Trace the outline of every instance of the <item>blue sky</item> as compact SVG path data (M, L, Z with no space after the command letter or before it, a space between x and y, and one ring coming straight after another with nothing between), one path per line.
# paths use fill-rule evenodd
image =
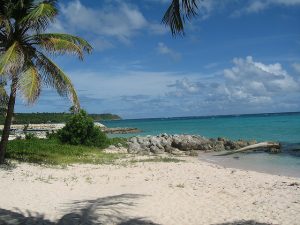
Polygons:
M64 32L78 35L88 40L94 47L93 53L85 57L83 62L71 56L58 57L54 60L68 73L78 92L82 107L91 113L115 113L127 118L191 116L272 112L300 111L300 0L253 0L249 1L225 0L203 0L199 6L198 17L186 24L186 36L173 38L169 30L160 23L163 14L171 0L71 0L69 1L59 1L60 14L56 21L50 28L51 32ZM32 106L27 106L19 99L16 108L16 112L60 112L67 111L71 104L68 100L59 97L54 90L44 89L38 102Z

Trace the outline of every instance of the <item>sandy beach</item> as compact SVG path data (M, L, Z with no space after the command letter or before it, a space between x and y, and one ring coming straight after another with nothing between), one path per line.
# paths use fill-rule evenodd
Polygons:
M52 168L22 163L13 168L0 168L0 175L1 182L0 189L0 224L52 224L83 224L87 225L102 224L135 225L158 224L168 225L187 224L213 224L217 225L242 224L280 224L295 225L300 223L300 179L266 174L250 171L227 168L201 161L195 158L185 158L184 162L174 163L154 162L122 163L118 165L76 165L65 168Z

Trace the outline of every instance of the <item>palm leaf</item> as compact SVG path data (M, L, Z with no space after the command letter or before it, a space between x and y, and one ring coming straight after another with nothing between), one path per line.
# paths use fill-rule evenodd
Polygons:
M173 0L171 4L168 8L161 22L170 27L173 36L178 35L184 35L184 29L185 17L189 20L193 17L197 15L196 11L198 7L197 3L198 4L199 0ZM180 4L181 1L181 6Z
M40 76L37 69L35 68L33 64L31 64L20 76L18 83L18 88L20 91L23 97L29 104L33 104L37 99L40 93L41 87L41 83Z
M66 54L66 53L78 55L82 61L83 57L84 51L88 53L92 52L92 48L91 46L88 42L81 38L74 36L66 34L59 34L55 33L57 34L42 34L29 37L32 40L40 47L51 53L58 54Z
M196 10L198 9L198 5L197 5L199 1L200 0L182 0L182 8L184 12L184 16L189 19L190 19L195 16L197 15L197 14Z
M60 96L69 97L69 99L73 102L74 106L78 109L80 108L80 105L78 97L74 87L71 81L67 75L51 60L43 54L37 51L36 56L36 66L37 66L39 70L41 75L43 76L43 80L46 85L47 86L55 88Z
M14 42L1 56L0 54L0 75L2 75L5 73L10 73L13 71L17 71L23 64L24 60L24 56L21 50L20 49L18 42Z
M54 19L58 12L56 7L55 6L55 2L57 1L44 1L39 3L28 12L26 16L21 19L20 24L26 25L27 28L34 29L38 31L43 30L45 30L49 24L49 23L54 21Z
M2 30L6 30L6 32L10 32L11 30L11 24L9 20L5 17L2 15L0 15L0 29Z

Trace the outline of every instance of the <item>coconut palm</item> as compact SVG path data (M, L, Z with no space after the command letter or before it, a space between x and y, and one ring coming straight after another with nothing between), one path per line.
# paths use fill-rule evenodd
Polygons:
M48 26L53 21L57 14L56 0L0 0L0 75L10 86L10 90L4 127L0 145L0 164L4 161L5 150L8 142L10 127L13 114L17 91L29 104L33 104L38 98L43 86L51 87L56 89L59 95L69 97L75 107L79 108L79 101L73 85L68 77L51 59L46 56L46 52L54 55L71 54L75 55L82 59L85 52L90 53L92 49L88 42L78 37L66 34L50 33L44 33Z
M197 15L197 12L196 12L198 8L199 0L172 0L172 1L164 16L162 20L163 23L170 27L173 36L180 35L184 35L184 24L186 19L190 20L193 17Z
M2 80L0 76L0 116L5 114L6 109L8 101L8 97L5 89L6 84L5 81Z

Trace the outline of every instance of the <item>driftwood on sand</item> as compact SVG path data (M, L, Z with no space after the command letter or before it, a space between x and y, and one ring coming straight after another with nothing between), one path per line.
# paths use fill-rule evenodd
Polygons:
M263 148L274 149L272 148L279 149L280 149L280 144L275 142L263 142L259 143L247 146L239 149L216 155L217 156L222 156L229 155L237 153L239 153L252 150L252 151L255 150Z

